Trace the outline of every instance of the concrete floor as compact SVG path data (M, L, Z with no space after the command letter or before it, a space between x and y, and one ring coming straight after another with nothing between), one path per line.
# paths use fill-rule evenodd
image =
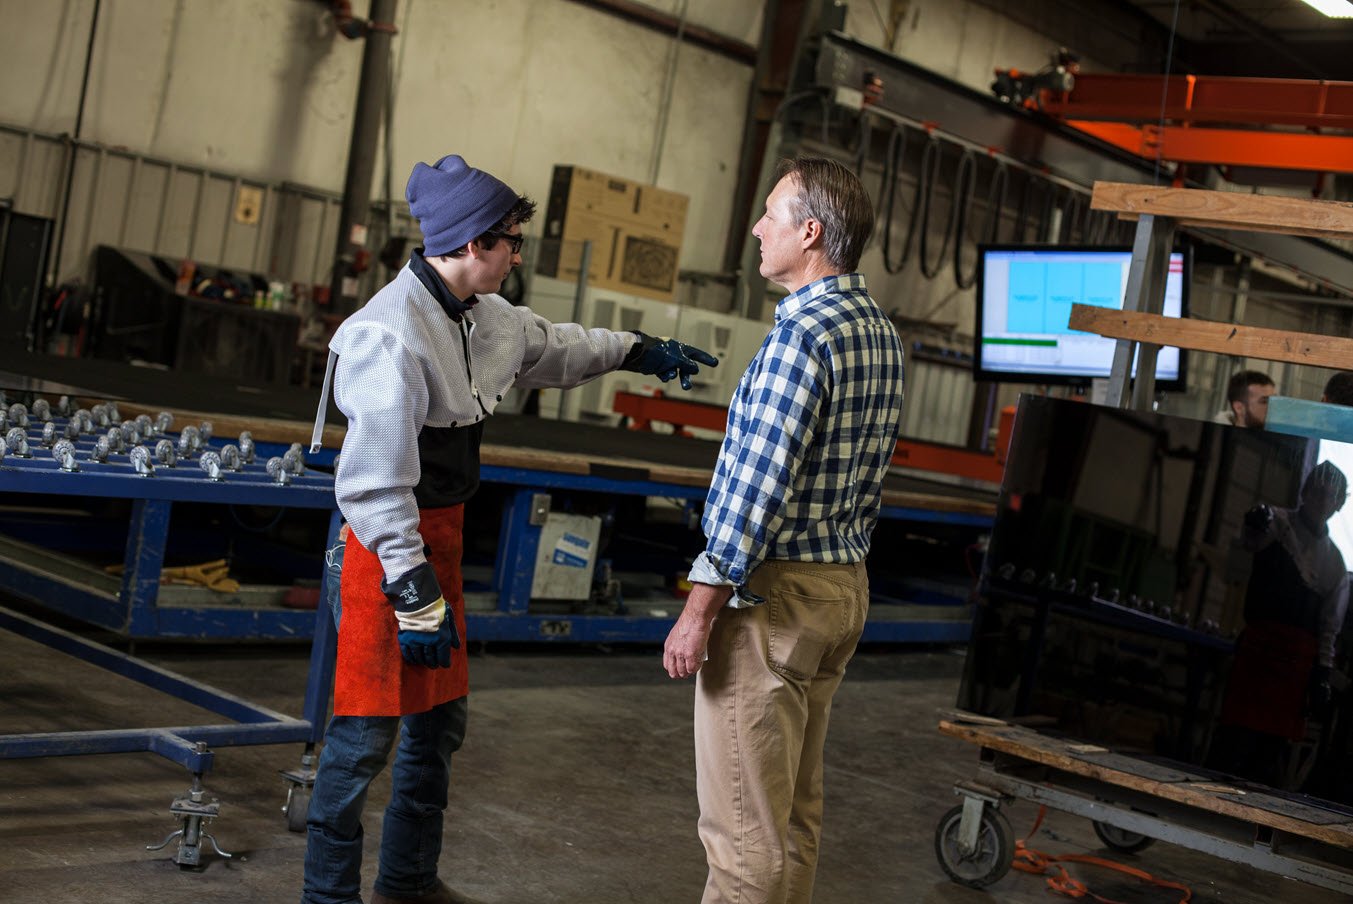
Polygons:
M472 650L471 731L457 758L441 875L466 893L494 904L580 904L697 902L705 874L697 835L691 742L691 682L673 682L660 672L657 650L553 649L542 651ZM245 902L291 904L299 898L304 837L287 831L280 809L286 791L277 771L295 766L300 745L220 749L206 788L222 801L222 816L210 828L234 861L212 857L202 871L182 871L172 860L172 847L153 854L142 849L176 828L167 806L189 783L184 769L147 753L0 762L0 902L69 904ZM973 775L977 751L936 733L937 711L954 700L961 660L958 650L862 650L838 695L828 744L827 811L816 901L820 904L1027 902L1055 901L1039 878L1013 872L983 892L949 883L932 853L935 822L954 803L953 782ZM0 631L0 733L217 722L217 717ZM307 656L302 648L181 647L141 651L148 660L282 711L300 715ZM1111 856L1193 886L1195 902L1329 904L1344 897L1159 843L1138 856ZM1086 821L1052 812L1033 844L1045 852L1064 853L1099 849ZM1175 902L1179 896L1085 867L1072 867L1098 893L1129 904ZM1008 811L1018 837L1028 832L1036 813L1029 804L1017 804ZM378 842L379 814L367 821L369 865ZM383 799L389 782L377 781L372 800Z

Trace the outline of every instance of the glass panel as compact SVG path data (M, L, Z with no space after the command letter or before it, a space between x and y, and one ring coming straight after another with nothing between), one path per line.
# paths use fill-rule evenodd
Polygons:
M1026 395L1021 398L996 519L979 586L979 605L958 702L963 709L1034 725L1123 752L1167 758L1329 801L1353 802L1353 695L1347 691L1348 636L1343 631L1349 585L1344 561L1326 525L1340 535L1347 481L1338 463L1353 462L1353 447L1324 440Z

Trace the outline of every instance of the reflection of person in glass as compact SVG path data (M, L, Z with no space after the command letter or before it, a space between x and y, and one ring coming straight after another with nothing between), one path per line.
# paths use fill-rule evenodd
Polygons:
M1307 737L1306 715L1323 713L1329 701L1329 676L1334 659L1336 638L1343 621L1348 600L1348 575L1341 555L1330 538L1326 521L1343 506L1348 494L1348 478L1330 462L1321 462L1305 477L1296 511L1257 505L1245 514L1242 542L1253 554L1253 565L1245 596L1245 620L1223 704L1219 728L1209 759L1212 766L1276 787L1296 787L1303 771L1292 761L1293 743Z

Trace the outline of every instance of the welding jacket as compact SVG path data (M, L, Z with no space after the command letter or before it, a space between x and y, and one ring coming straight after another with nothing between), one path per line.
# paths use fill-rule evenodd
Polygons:
M573 387L617 368L636 341L633 333L552 323L495 295L478 296L473 306L449 310L406 265L393 280L339 327L329 345L336 356L334 398L349 423L336 475L336 496L341 511L360 543L376 555L389 581L425 562L416 488L437 461L421 461L419 435L426 430L457 429L482 423L514 383L526 388ZM437 445L423 443L423 454Z

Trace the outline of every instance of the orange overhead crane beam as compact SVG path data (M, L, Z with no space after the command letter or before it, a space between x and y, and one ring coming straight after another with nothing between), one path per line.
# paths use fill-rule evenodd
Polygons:
M1353 172L1353 82L1193 76L1119 75L1078 75L1070 92L1040 92L1037 107L1082 131L1148 160L1332 172Z
M1116 146L1150 160L1160 159L1164 161L1324 172L1353 172L1353 136L1320 135L1292 132L1268 132L1234 129L1144 125L1140 127L1122 123L1068 120L1067 124Z

